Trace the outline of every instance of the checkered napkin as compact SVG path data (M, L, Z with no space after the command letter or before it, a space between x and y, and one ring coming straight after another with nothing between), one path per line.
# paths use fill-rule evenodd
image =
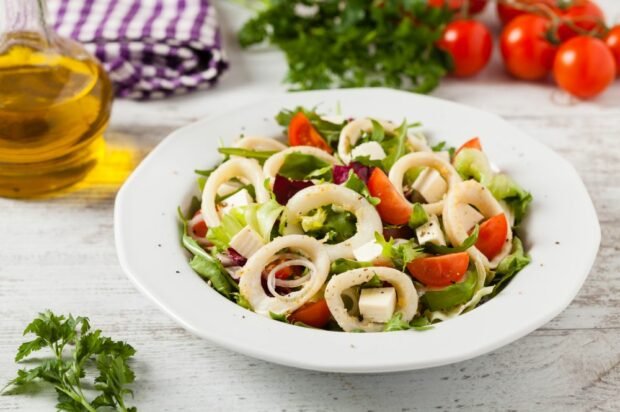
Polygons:
M222 50L216 12L210 0L48 0L48 10L51 25L60 36L72 38L79 41L102 62L115 85L117 96L138 99L160 98L212 86L227 67L227 62Z

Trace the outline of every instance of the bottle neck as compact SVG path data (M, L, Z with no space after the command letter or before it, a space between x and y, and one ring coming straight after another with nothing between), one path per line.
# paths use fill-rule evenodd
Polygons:
M43 42L49 44L49 30L46 23L47 9L45 0L2 0L0 3L0 36L4 38L12 33L26 33L30 36L37 37Z

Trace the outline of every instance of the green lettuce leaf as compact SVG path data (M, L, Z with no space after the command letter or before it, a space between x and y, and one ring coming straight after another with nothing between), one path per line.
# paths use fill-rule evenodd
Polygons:
M383 330L387 332L392 331L397 331L415 329L413 330L422 331L427 330L432 328L427 318L421 317L414 318L411 322L407 322L402 319L402 314L397 312L391 318L385 325Z
M327 213L325 208L318 208L305 215L301 217L301 225L304 232L317 231L321 229L325 223L327 217Z
M424 224L427 223L429 218L428 215L420 203L414 203L412 213L409 219L408 226L413 229L415 229Z
M235 282L231 279L218 262L214 258L206 259L201 255L195 255L190 261L189 263L193 270L210 282L214 289L227 298L230 299L233 292L238 289L238 287Z
M362 195L371 205L375 206L380 203L380 199L376 197L371 196L367 186L357 175L353 170L349 170L349 175L346 181L345 180L344 186Z
M394 239L390 239L390 241L386 241L382 234L375 232L375 240L382 248L382 256L391 260L398 269L404 270L407 264L416 259L425 255L422 248L412 239L395 245Z
M224 154L230 156L239 156L247 158L255 159L262 163L277 152L275 151L262 151L231 147L220 147L218 149L219 153Z
M336 275L351 270L366 267L370 267L372 263L368 262L363 262L342 258L340 258L331 263L330 273Z
M247 224L254 230L267 242L271 240L273 228L277 220L285 209L285 207L280 205L276 200L270 198L270 200L259 205L257 204L253 204L246 207L245 216Z
M465 280L446 287L441 289L433 290L429 290L422 296L422 300L424 303L431 311L444 310L451 308L457 305L463 304L470 300L474 295L477 283L477 275L475 271L468 271Z
M207 240L216 246L218 250L226 250L229 246L231 239L247 225L245 213L245 208L241 207L235 207L222 217L220 224L217 226L208 228L207 236Z
M530 257L525 254L521 240L517 237L514 237L512 245L511 254L505 257L499 264L496 270L495 276L493 281L494 285L494 289L491 297L493 297L503 290L514 276L531 262Z
M314 237L318 239L323 239L327 237L327 243L332 244L339 243L353 236L357 230L355 216L350 212L342 210L334 210L333 206L325 206L321 208L326 214L325 219L321 227L305 232L310 236ZM313 210L311 213L315 213Z
M321 179L326 181L330 181L333 179L332 172L332 165L329 163L312 155L296 152L292 152L286 156L284 161L278 173L279 174L287 178L295 180Z
M533 199L532 195L523 189L511 178L504 174L497 174L490 178L486 185L496 199L505 201L513 212L515 220L515 224L518 225L525 215L529 206Z
M463 252L467 250L471 247L475 245L477 241L479 233L479 227L477 224L474 229L470 235L466 238L460 246L452 247L437 245L430 243L424 244L424 249L430 253L443 255Z

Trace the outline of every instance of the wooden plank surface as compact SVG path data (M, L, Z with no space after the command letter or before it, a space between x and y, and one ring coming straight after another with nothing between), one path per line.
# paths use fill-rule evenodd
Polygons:
M17 369L12 360L24 326L37 312L47 308L89 316L93 324L115 337L126 339L138 349L136 366L138 378L135 401L142 411L218 410L271 411L350 411L507 410L530 411L620 411L620 190L620 84L594 102L576 102L559 93L551 84L520 84L507 78L497 58L484 74L470 82L448 80L433 94L500 114L563 155L577 168L592 196L602 227L602 246L594 267L580 294L565 312L538 331L488 355L454 365L407 373L355 376L309 372L273 365L230 352L195 337L179 327L136 290L123 274L116 259L113 236L113 201L120 182L142 157L173 129L211 113L260 98L272 90L284 88L278 84L285 66L277 52L240 54L231 42L231 31L244 17L233 6L219 5L234 67L218 90L152 103L117 102L108 138L109 151L105 166L116 173L91 176L89 183L61 197L42 200L19 201L0 199L0 383L9 379ZM0 397L0 410L51 410L53 396L32 397ZM601 2L610 16L620 15L620 2L609 0Z

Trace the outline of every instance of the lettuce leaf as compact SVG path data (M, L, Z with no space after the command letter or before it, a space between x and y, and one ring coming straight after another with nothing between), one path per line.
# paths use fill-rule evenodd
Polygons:
M339 258L332 262L330 269L330 273L335 275L351 270L366 267L370 267L372 263L368 262L362 262L343 258Z
M312 155L296 152L292 152L286 156L284 162L279 170L278 174L289 179L298 180L321 179L327 181L332 181L332 165L329 163Z
M344 183L344 186L362 195L371 205L375 206L380 203L380 199L371 195L366 184L364 182L353 170L349 170L349 175L347 179Z
M402 314L397 312L391 318L385 325L383 331L387 332L394 331L408 330L413 329L419 331L423 331L433 328L425 317L420 317L414 318L411 322L407 322L402 319Z
M316 229L305 232L310 236L320 239L327 238L327 243L332 244L339 243L348 239L354 235L357 230L355 217L351 212L336 210L330 206L325 206L321 208L325 213L326 215L322 225Z
M495 296L505 288L514 276L531 262L531 258L525 254L521 240L517 237L514 237L512 245L511 254L505 257L499 264L496 270L494 281L494 289L491 297Z
M429 220L428 215L420 203L414 203L412 213L409 219L408 225L411 229L415 229L424 224Z
M505 201L511 209L514 215L515 221L515 225L519 224L525 215L529 206L533 199L532 195L523 189L511 178L504 174L497 174L490 178L486 185L496 199Z
M228 249L231 239L247 225L244 207L235 207L222 217L220 225L208 228L207 236L207 240L216 246L218 250L224 250Z
M285 207L280 205L276 200L270 198L270 200L259 205L257 204L253 204L246 207L245 216L247 224L259 234L266 242L270 242L273 227L280 216L285 209Z
M382 246L382 253L383 257L390 259L398 269L405 270L406 265L412 261L424 255L423 249L412 239L395 245L394 239L386 241L382 234L375 232L375 239L378 244Z

